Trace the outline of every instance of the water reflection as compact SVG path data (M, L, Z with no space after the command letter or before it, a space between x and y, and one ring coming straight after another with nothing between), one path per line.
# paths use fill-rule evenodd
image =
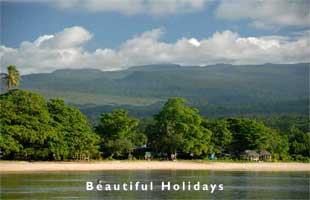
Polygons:
M265 172L230 172L208 171L171 171L167 170L161 171L146 171L107 171L85 172L65 172L43 173L19 174L0 174L1 186L1 199L127 199L125 200L134 199L309 199L309 173ZM98 178L105 183L113 183L134 182L139 181L142 183L153 181L155 187L153 191L86 191L85 187L86 181L90 181L97 182ZM161 181L170 181L172 185L176 183L180 184L184 181L193 184L199 181L202 184L224 184L224 191L216 191L212 194L208 191L161 191Z

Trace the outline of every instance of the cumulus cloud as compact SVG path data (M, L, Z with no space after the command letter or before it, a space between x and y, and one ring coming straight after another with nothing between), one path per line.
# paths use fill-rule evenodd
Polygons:
M60 32L54 34L41 36L32 42L28 41L22 42L18 48L12 48L4 46L0 46L1 64L2 68L10 64L17 65L23 74L42 72L49 72L63 68L96 68L102 70L117 70L136 65L163 63L172 63L184 65L198 65L200 66L219 63L244 64L283 63L309 62L310 49L309 48L309 32L300 33L289 37L278 36L254 37L242 37L237 33L230 31L216 32L211 36L203 39L193 38L181 38L174 42L170 43L164 42L160 40L164 32L162 29L154 29L135 36L122 43L116 49L104 48L100 48L93 51L87 51L83 47L87 41L91 39L92 34L82 27L69 27Z
M230 20L251 19L250 25L257 28L261 28L265 29L287 27L287 26L296 27L309 27L310 23L309 0L249 0L223 0L219 5L216 10L216 16L221 19Z
M39 46L50 48L54 48L58 49L63 48L77 47L82 44L91 39L92 36L88 31L81 27L75 26L76 27L66 28L60 32L55 34L55 35L39 37L35 42L37 42Z
M200 46L200 42L195 38L192 38L188 40L189 43L197 47Z

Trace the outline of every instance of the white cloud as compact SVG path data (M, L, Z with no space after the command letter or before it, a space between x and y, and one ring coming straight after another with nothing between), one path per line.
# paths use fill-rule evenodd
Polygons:
M199 11L203 9L207 1L207 0L155 0L157 1L151 0L91 0L87 1L81 0L57 0L52 2L52 4L60 8L65 9L73 9L84 10L92 12L118 12L126 15L143 14L148 14L158 16L169 14L184 13Z
M287 27L287 26L298 27L309 27L310 23L310 15L309 8L310 4L309 0L232 0L223 0L219 5L216 10L216 17L227 20L233 20L248 19L252 20L250 24L253 27L265 29Z
M204 65L220 63L243 64L283 63L309 62L310 49L309 46L309 32L307 31L302 34L296 34L290 37L277 36L255 37L242 37L237 33L228 30L223 32L215 32L211 37L202 39L192 38L181 38L175 42L169 43L160 41L160 38L164 33L162 29L154 29L133 37L120 45L117 49L101 48L94 51L88 51L82 48L87 41L91 39L91 33L81 27L72 27L55 34L40 36L34 42L25 41L16 49L4 46L0 46L1 64L2 68L10 64L14 64L21 70L23 74L39 72L50 72L57 69L66 68L96 68L102 70L114 70L123 69L135 65L162 63L174 63L184 65Z
M56 35L50 36L44 36L45 38L40 40L39 43L40 46L50 48L61 48L76 47L82 44L91 39L92 35L86 30L83 28L77 26L69 28L66 28L61 32L54 34Z
M195 38L192 38L188 40L189 43L197 47L200 46L200 42Z
M22 2L47 3L53 6L61 9L70 10L77 10L91 12L116 12L127 15L144 14L156 16L160 16L173 14L184 13L189 13L198 11L202 11L207 4L214 0L150 0L86 0L24 0L0 0L0 1L17 2Z

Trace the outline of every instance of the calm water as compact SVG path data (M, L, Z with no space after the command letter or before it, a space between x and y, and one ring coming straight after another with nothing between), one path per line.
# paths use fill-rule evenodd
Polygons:
M0 174L1 186L1 199L97 199L198 199L295 199L309 199L309 173L294 173L252 172L225 172L203 171L98 171L94 172L66 172L44 173L18 174ZM86 181L92 181L96 182L99 178L104 183L114 183L133 182L138 181L147 183L153 181L155 188L151 191L86 191ZM170 181L172 184L186 182L196 183L198 181L202 184L224 184L224 191L216 191L212 194L208 191L161 191L161 181Z

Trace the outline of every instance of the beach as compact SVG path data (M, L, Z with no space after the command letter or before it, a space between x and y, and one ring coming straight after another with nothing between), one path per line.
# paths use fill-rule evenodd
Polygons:
M174 161L176 162L168 161L101 161L79 162L37 162L15 161L0 161L0 173L12 173L35 172L69 171L89 171L112 170L203 170L226 171L275 171L298 172L310 172L310 163L296 163L274 162L264 162L238 163L228 162L184 161Z

